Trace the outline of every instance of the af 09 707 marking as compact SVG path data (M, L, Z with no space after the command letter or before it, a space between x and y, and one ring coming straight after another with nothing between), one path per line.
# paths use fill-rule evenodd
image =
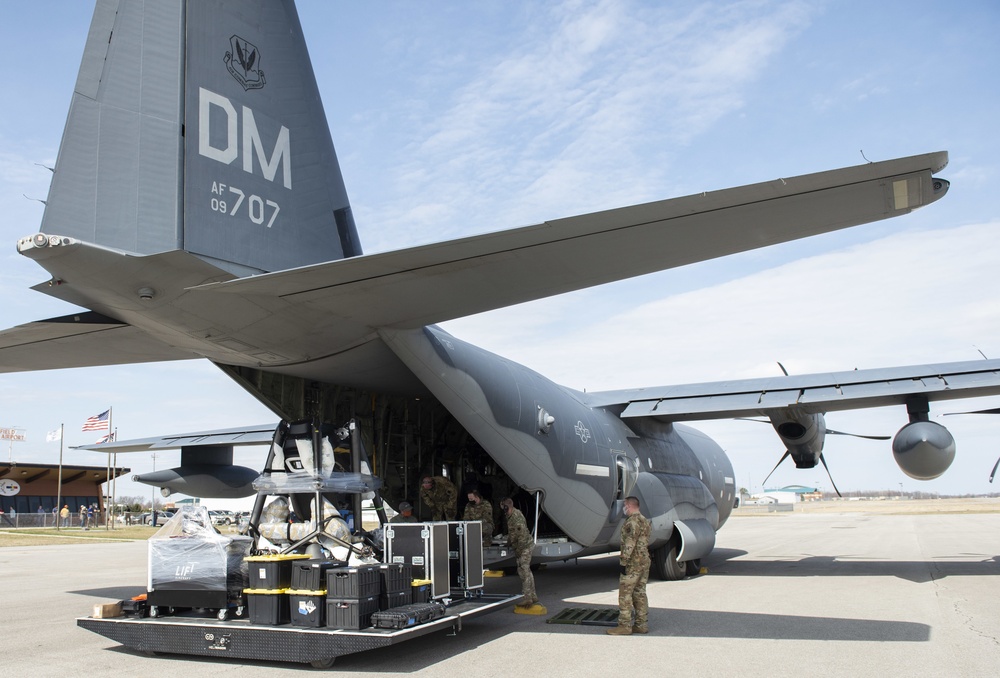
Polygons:
M266 228L271 228L280 210L278 203L269 199L265 199L255 194L251 194L248 199L244 191L236 187L218 182L213 182L212 191L213 196L210 203L211 209L235 217L245 200L247 204L247 215L252 222L259 225L264 223L266 207L273 208L270 217L267 221ZM228 207L228 201L221 197L226 189L229 193L237 196L236 201L232 206L231 211Z

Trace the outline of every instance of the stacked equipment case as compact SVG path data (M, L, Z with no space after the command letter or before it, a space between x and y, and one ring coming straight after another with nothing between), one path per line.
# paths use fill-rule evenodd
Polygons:
M410 564L413 578L430 581L430 598L447 597L450 593L449 570L449 532L448 523L442 522L421 523L389 524L385 530L386 562L392 563Z
M331 569L327 571L326 625L333 628L356 629L366 628L371 625L371 615L378 610L382 579L378 564Z

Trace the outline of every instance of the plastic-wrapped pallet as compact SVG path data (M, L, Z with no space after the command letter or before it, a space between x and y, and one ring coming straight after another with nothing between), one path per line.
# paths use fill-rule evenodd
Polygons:
M200 591L221 593L223 597L239 597L248 583L248 571L244 560L252 542L249 537L220 535L213 527L207 509L200 506L184 506L155 534L148 541L148 590L151 594L168 591L180 591L196 593ZM206 604L206 608L219 605Z

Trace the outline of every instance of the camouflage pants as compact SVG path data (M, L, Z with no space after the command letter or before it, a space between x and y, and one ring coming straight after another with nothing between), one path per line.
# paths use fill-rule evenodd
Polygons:
M452 521L456 519L457 509L454 504L441 503L439 504L433 504L429 506L432 514L432 521L441 521L445 520Z
M619 611L618 624L625 626L631 626L633 622L633 607L634 609L634 622L636 626L643 627L647 626L648 610L648 601L646 593L646 586L648 578L648 569L636 572L629 572L620 576L619 597Z
M517 554L517 571L522 583L522 590L523 600L521 604L531 604L539 602L536 594L533 576L530 568L532 553L532 549L527 549Z

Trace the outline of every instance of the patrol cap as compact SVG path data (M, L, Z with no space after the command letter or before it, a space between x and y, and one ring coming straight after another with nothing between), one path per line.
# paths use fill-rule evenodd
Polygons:
M412 505L408 502L403 501L399 505L399 512L401 513L413 509Z

